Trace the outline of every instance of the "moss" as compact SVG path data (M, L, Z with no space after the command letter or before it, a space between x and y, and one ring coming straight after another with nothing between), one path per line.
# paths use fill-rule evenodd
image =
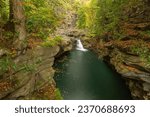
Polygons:
M143 37L145 35L150 36L150 30L147 30L140 33Z
M150 67L150 56L149 52L150 54L150 49L148 47L145 43L139 43L136 45L134 45L130 48L131 52L137 54L139 57L140 55L140 57L145 63L147 67Z
M55 38L51 39L49 38L45 40L46 41L42 43L41 46L44 47L52 47L58 45L59 45L62 40L62 37L60 36L56 36Z
M55 100L63 100L63 98L59 89L57 88L55 91Z
M7 56L0 59L0 75L2 71L2 73L4 73L11 70L11 69L16 70L16 65L11 58L12 57Z

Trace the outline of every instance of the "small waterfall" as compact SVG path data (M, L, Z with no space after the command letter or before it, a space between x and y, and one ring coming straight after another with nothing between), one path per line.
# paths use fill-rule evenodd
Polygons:
M80 39L77 39L76 42L76 49L82 51L86 51L88 50L84 48L82 44Z

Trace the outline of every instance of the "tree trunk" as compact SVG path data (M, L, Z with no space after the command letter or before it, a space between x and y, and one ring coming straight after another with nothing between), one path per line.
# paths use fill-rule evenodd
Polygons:
M11 22L13 26L14 30L14 41L15 49L20 50L20 51L24 49L25 47L26 49L26 34L25 19L25 15L23 7L23 0L9 0L10 6L10 11L9 22Z

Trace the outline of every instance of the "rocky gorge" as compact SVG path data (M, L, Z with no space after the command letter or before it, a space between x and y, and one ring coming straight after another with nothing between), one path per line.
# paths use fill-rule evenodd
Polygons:
M147 3L143 2L141 4L137 4L136 6L129 8L125 10L123 16L127 16L129 20L123 19L121 20L119 30L121 33L121 38L119 39L112 40L112 35L110 34L105 34L102 38L101 36L101 40L93 38L93 42L92 42L87 39L83 41L85 46L96 52L100 58L107 62L116 72L120 74L125 81L129 88L133 99L140 99L149 100L150 98L150 73L149 58L150 46L149 41L150 37L149 33L150 27L150 13L149 15L150 10Z
M0 42L0 99L10 99L17 100L15 99L40 100L47 99L49 100L62 99L59 89L57 89L56 84L54 80L55 69L53 65L56 62L57 58L61 57L67 52L71 51L74 45L75 39L81 39L82 42L85 48L89 49L96 53L97 53L98 58L103 60L116 72L123 78L127 85L130 90L131 95L133 99L147 100L150 99L150 46L149 42L150 36L150 14L149 1L144 0L144 2L139 0L137 5L130 5L125 7L121 15L127 17L122 17L119 21L119 28L117 29L118 33L116 37L113 37L113 31L108 32L104 34L100 37L94 37L88 33L88 30L84 29L83 30L76 28L77 15L71 12L67 12L68 14L62 23L50 37L50 38L61 37L61 41L57 44L53 46L41 46L39 41L32 39L28 39L28 45L22 52L13 50L13 48L11 51L5 47ZM7 43L4 45L12 45ZM1 36L2 31L0 31Z

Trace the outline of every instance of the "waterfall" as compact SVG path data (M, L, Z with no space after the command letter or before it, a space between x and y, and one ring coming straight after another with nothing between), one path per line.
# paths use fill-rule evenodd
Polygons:
M76 49L82 51L86 51L88 50L84 48L80 39L77 39L76 42Z

